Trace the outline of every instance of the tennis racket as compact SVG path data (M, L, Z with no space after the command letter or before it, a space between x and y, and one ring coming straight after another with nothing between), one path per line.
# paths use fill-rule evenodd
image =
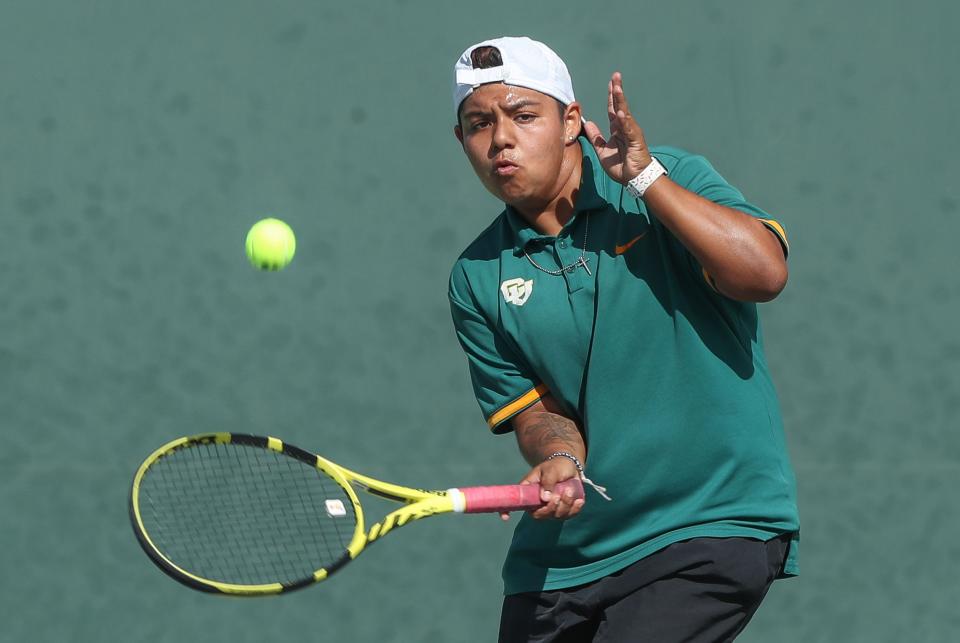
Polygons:
M131 489L130 518L139 543L151 560L175 580L200 591L243 596L265 595L291 591L324 580L359 555L366 546L406 523L445 512L470 513L527 510L542 506L539 485L490 486L430 491L389 484L351 471L317 455L273 438L233 433L213 433L175 439L156 450L137 469ZM367 529L357 488L403 505ZM583 487L579 479L571 479L555 487L555 493L571 488L576 497L583 497Z

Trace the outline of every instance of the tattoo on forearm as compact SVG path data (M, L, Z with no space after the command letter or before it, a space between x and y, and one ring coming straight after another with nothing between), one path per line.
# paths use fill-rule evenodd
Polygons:
M525 459L532 464L540 463L551 451L564 450L570 451L579 456L583 456L584 440L576 423L570 419L553 413L538 413L527 421L515 427L521 452Z

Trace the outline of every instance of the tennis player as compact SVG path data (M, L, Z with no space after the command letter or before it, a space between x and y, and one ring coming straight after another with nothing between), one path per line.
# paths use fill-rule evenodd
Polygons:
M765 359L756 302L772 301L786 285L788 242L783 226L730 185L704 157L672 146L649 146L629 107L619 72L608 83L609 138L582 116L565 63L546 45L526 38L501 38L472 45L456 62L453 89L456 137L483 186L506 207L461 255L452 269L448 293L457 337L466 354L476 397L492 433L514 432L521 453L532 468L521 482L542 484L545 507L521 517L503 568L505 594L500 627L500 641L729 641L743 630L775 579L797 575L799 528L794 475L787 452L778 402ZM595 485L583 500L549 492L557 482L585 474Z

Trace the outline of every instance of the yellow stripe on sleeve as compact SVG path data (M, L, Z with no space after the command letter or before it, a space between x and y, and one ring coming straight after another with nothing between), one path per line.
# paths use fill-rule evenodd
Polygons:
M789 254L789 244L785 230L779 222L771 219L759 219L763 223L776 234L784 248L785 255Z
M541 398L549 390L545 384L541 383L523 395L494 412L488 419L488 424L491 429L495 427L507 418L530 405Z

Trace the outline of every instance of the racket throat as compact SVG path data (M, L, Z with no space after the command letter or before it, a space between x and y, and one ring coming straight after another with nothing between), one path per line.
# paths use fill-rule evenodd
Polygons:
M466 508L466 499L463 493L457 488L451 488L446 490L447 497L451 500L453 507L452 511L455 513L464 513Z
M373 524L367 533L367 542L373 542L394 529L405 525L411 522L450 510L437 507L431 504L421 503L415 503L398 510L388 515L380 522Z
M383 491L376 488L367 486L359 482L355 482L356 485L366 492L370 494L387 500L409 504L417 501L411 498L388 493L390 492Z

